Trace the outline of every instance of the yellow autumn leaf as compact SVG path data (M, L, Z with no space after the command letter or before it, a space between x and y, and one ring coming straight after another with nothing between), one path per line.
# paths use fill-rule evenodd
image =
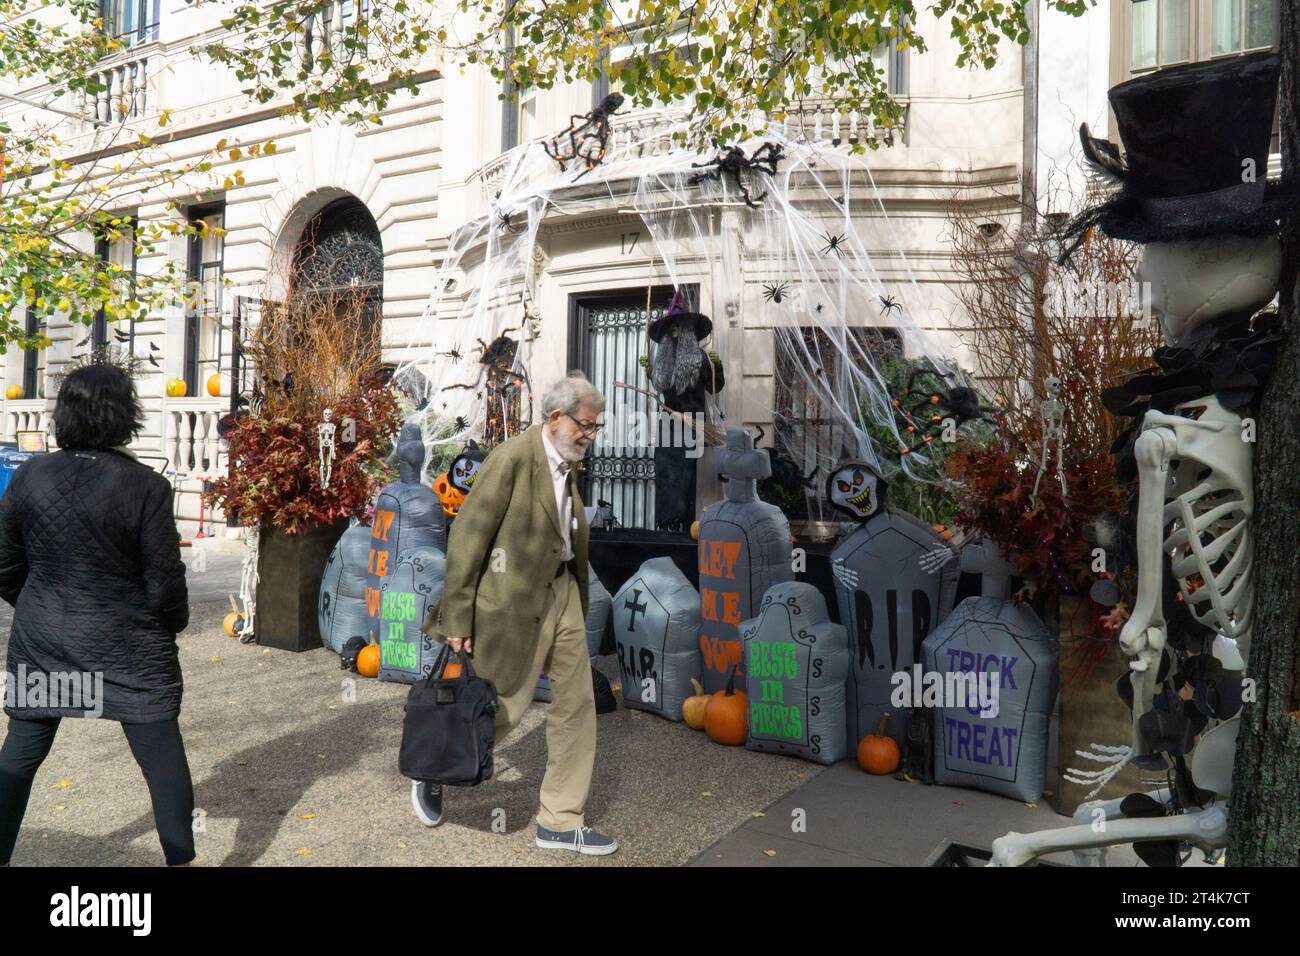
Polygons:
M58 781L58 786L65 789L72 786L73 782L67 779Z
M296 855L300 856L304 856L311 855L312 851L306 848L301 848L296 851Z
M765 856L772 857L776 856L776 850L766 849L763 852Z
M306 820L310 820L315 819L317 815L309 812L301 815L301 819Z

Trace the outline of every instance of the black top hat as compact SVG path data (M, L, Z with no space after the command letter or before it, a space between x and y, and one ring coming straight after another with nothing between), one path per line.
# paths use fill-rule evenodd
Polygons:
M1281 62L1275 53L1265 52L1165 69L1127 81L1111 89L1109 95L1126 155L1122 158L1115 144L1091 136L1086 123L1079 129L1084 154L1089 166L1121 188L1104 202L1080 213L1064 229L1070 254L1095 224L1109 237L1141 243L1199 238L1219 234L1262 235L1276 230L1276 221L1295 205L1300 192L1265 180Z
M691 323L696 340L702 340L710 334L712 327L711 321L707 316L692 309L683 291L679 287L674 293L667 310L662 316L651 321L648 332L650 339L657 343L668 333L671 328L680 323Z

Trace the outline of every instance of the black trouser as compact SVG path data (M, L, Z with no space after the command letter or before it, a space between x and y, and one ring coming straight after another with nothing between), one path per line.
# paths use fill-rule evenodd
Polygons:
M192 817L194 803L191 777L177 719L152 723L121 725L136 760L142 771L151 796L156 825L167 865L189 863L195 856ZM20 719L10 718L6 740L0 750L0 866L8 863L16 841L36 773L51 748L60 723L60 718Z

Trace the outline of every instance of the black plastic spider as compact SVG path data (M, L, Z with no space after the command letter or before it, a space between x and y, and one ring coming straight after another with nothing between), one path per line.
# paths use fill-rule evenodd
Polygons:
M454 427L456 431L465 431L469 426L469 421L462 416L456 416L454 423Z
M901 314L902 310L902 306L891 296L882 296L878 298L882 305L881 315L886 315L895 310Z
M449 351L437 353L439 355L452 357L454 363L458 363L463 357L462 353L459 350L458 346L453 346Z
M775 283L763 285L763 297L765 300L780 304L788 293L788 282L783 281Z
M514 222L514 213L504 211L499 208L496 209L497 225L511 235L517 235L523 232L525 228L524 224Z
M559 164L561 172L566 171L568 163L574 160L582 160L587 168L575 178L580 178L601 163L605 155L611 130L610 119L624 102L623 94L611 93L595 108L587 114L572 114L570 126L559 132L543 143L544 152Z
M905 431L919 439L911 447L930 442L942 428L945 419L951 419L957 429L974 420L982 420L997 424L1002 409L981 404L978 393L972 388L961 386L950 388L946 391L947 382L942 376L927 368L916 368L911 374L902 392L893 398L892 403L901 415ZM920 377L929 377L931 385L939 382L939 388L915 390L916 380ZM915 395L920 396L908 403L903 402ZM901 453L907 454L912 450L905 446Z
M847 237L843 234L833 234L828 232L822 237L827 241L818 254L823 255L832 252L843 258L843 247L846 242Z
M713 160L703 163L691 163L692 167L709 170L693 175L688 182L694 186L709 178L721 181L724 174L729 175L749 208L758 208L757 204L765 198L766 191L756 197L751 197L741 175L742 170L758 170L772 176L776 175L778 165L784 157L782 148L779 144L767 142L756 149L752 157L747 157L743 149L737 146L721 148L719 153ZM720 146L715 139L714 147Z

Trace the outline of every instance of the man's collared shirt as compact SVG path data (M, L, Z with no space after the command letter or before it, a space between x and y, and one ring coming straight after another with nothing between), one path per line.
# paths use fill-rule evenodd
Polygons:
M571 543L572 500L568 490L568 477L572 466L562 458L551 442L543 427L542 439L549 466L549 472L553 485L563 539L563 546L561 556L561 561L570 561L574 556Z

